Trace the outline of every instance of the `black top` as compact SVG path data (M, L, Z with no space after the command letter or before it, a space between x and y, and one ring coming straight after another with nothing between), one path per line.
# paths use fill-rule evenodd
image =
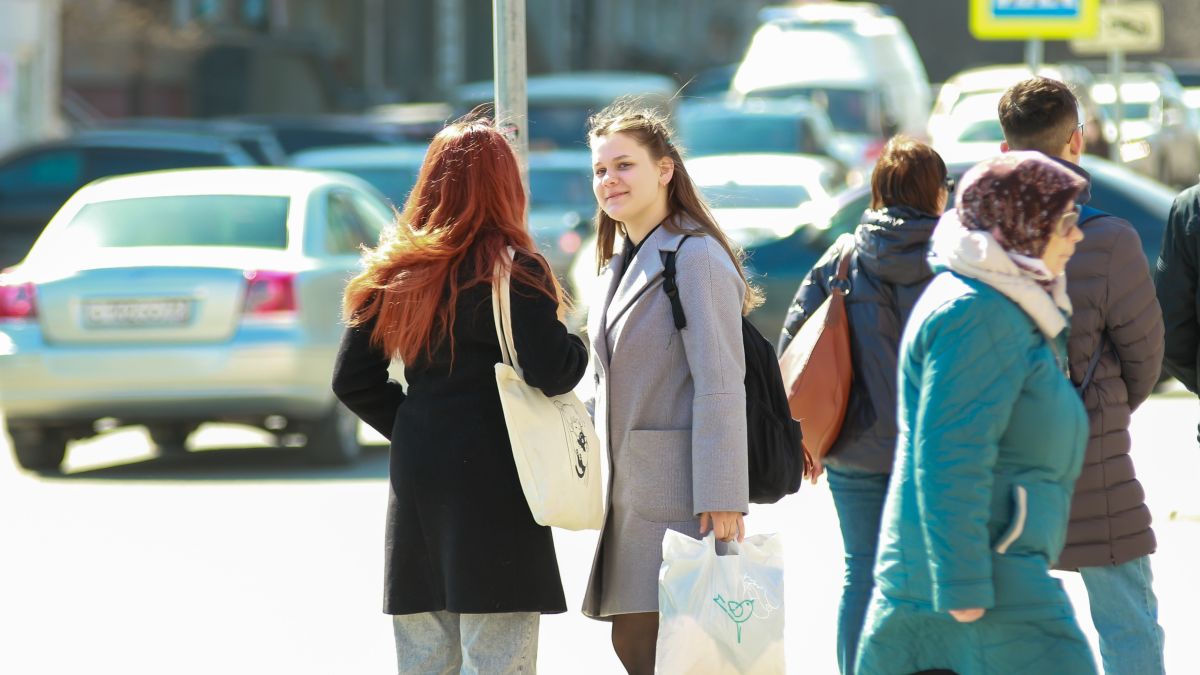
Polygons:
M502 361L493 319L490 284L460 289L452 331L454 348L452 361L449 340L437 345L431 357L406 364L407 391L386 376L390 358L368 343L373 324L346 330L335 366L332 385L339 399L391 442L390 485L385 544L385 613L404 614L445 610L458 613L563 612L566 608L550 529L534 523L519 482L495 381L495 364ZM552 396L570 391L581 378L587 363L587 348L557 320L555 302L540 291L513 281L511 292L513 339L526 382ZM541 270L532 258L519 254L515 263Z
M638 243L634 244L628 234L624 239L624 245L622 251L622 255L623 265L619 275L618 279L622 278L634 258L640 250L643 243L661 226L661 223L652 228Z

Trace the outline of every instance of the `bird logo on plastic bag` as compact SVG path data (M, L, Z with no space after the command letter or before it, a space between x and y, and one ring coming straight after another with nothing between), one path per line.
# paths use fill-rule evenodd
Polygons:
M771 601L765 589L747 575L743 580L742 596L747 598L743 600L727 600L719 593L712 599L735 624L737 628L737 643L741 645L743 625L752 618L767 619L779 606Z

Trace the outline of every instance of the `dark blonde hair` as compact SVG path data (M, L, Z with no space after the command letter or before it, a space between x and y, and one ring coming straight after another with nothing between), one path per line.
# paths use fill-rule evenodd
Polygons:
M588 141L618 133L626 134L647 150L653 161L669 158L674 166L673 175L667 186L667 195L669 215L661 226L673 233L713 237L728 254L746 287L742 310L745 315L764 302L761 291L749 283L743 266L744 252L732 242L721 229L685 168L679 148L671 140L671 132L663 115L653 109L640 107L629 101L618 101L590 117L588 121ZM597 236L597 266L602 268L614 255L615 236L619 230L624 235L623 226L598 206L596 218ZM686 218L694 224L694 228L684 228L680 223Z
M878 209L891 206L908 206L929 214L938 214L940 190L945 186L947 170L943 159L931 146L908 136L898 135L890 139L883 149L872 174L872 190L871 209Z

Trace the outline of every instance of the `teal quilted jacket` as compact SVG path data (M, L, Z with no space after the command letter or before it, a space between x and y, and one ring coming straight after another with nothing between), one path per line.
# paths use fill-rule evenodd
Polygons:
M899 409L901 432L893 482L886 506L876 574L883 595L931 607L936 612L981 606L991 614L1010 613L1022 616L1062 616L1070 611L1046 570L1063 548L1073 485L1080 471L1088 434L1085 410L1064 372L1066 330L1051 343L1021 308L986 283L945 271L937 276L914 310L901 346Z
M1081 468L1088 432L1085 409L1062 370L1066 352L1066 329L1049 341L1021 307L984 282L944 271L935 277L914 309L901 342L899 377L900 440L884 513L875 573L877 589L865 622L857 660L858 675L901 675L940 667L965 675L1093 675L1096 671L1087 643L1076 624L1069 598L1048 570L1064 544L1073 487ZM947 610L985 608L984 617L972 623L957 623Z

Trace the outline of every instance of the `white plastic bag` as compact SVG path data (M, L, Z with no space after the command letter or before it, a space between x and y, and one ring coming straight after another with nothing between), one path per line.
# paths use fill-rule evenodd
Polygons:
M659 579L660 626L657 644L656 672L662 675L696 674L731 675L777 675L784 672L784 572L781 540L777 534L758 535L746 538L742 544L729 543L727 555L717 556L715 536L711 533L701 541L668 529L663 539L663 559Z

